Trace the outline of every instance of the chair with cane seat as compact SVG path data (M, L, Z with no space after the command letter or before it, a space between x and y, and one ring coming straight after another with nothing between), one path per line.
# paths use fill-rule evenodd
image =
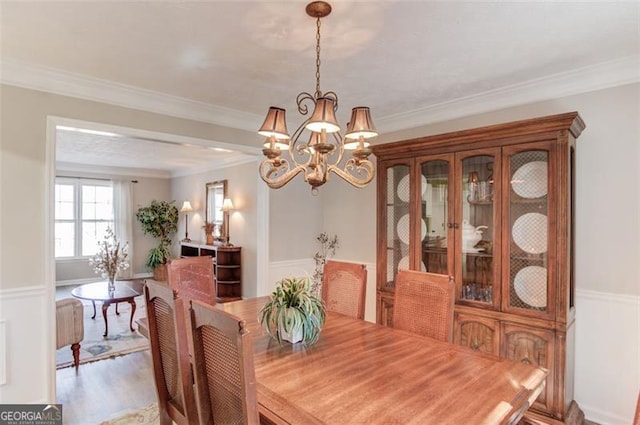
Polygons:
M393 327L409 331L436 339L441 341L452 342L453 336L454 282L449 276L417 271L402 270L397 273L395 284L395 297L393 311Z
M188 350L187 333L183 300L179 297L175 291L166 285L153 281L147 281L145 288L145 299L147 310L148 330L161 425L170 425L174 422L180 425L196 424L198 420L193 387L193 380Z
M196 393L196 401L201 425L210 424L233 424L256 425L260 423L259 419L252 342L244 320L199 301L192 301L190 310L191 336Z
M332 311L347 315L361 320L364 319L367 272L365 265L361 264L330 260L325 263L323 272L322 298L325 303L327 311Z

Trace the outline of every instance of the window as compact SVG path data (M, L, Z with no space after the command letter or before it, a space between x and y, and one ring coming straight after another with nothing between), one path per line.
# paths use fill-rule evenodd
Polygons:
M113 189L110 181L106 181L80 178L76 179L57 178L55 188L55 258L74 257L84 257L94 255L97 251L97 242L102 239L108 226L113 228L114 222L113 199Z

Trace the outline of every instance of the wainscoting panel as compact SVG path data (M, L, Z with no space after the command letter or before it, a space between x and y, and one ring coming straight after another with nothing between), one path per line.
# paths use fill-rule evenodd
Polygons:
M636 296L583 290L577 290L576 295L576 345L575 398L588 420L604 425L626 425L631 424L640 385L640 297Z
M43 286L32 286L30 287L0 290L0 320L4 325L0 336L3 340L1 366L4 384L0 386L0 403L43 403L48 401L48 393L51 386L52 371L55 366L53 359L53 341L49 332L51 321L48 316L52 310L52 306L48 305L47 289Z
M7 351L6 346L7 348L6 335L6 321L0 319L0 386L5 385L6 383L6 361Z

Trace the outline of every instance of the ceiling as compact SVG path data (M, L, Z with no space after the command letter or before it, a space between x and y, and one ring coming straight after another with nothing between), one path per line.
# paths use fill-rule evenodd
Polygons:
M332 14L321 21L321 89L339 94L338 120L345 125L351 106L369 105L380 133L470 112L462 106L479 100L486 101L485 109L570 94L572 89L592 89L639 80L638 61L640 54L640 2L536 2L370 1L334 0ZM3 83L28 86L27 76L47 75L52 79L86 86L85 93L98 83L116 93L123 90L172 103L178 101L196 111L192 117L255 132L270 105L287 108L290 131L301 121L294 102L298 92L315 90L315 21L304 13L305 1L130 1L0 1ZM86 150L103 161L112 152L141 148L142 144L125 143L100 151L93 137L89 142L79 132L66 132L57 157L75 161L91 161L81 153ZM191 152L180 166L172 144L154 150L160 162L173 171L191 165L203 154ZM132 161L130 166L159 167ZM491 103L499 93L501 103ZM605 80L607 72L618 74ZM134 151L129 157L141 159Z

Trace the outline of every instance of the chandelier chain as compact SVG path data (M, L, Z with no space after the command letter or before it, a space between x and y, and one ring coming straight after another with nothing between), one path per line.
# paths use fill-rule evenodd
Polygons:
M320 97L322 94L320 90L320 62L321 64L320 57L320 34L321 20L319 16L317 19L316 46L316 92L315 94L316 98Z

